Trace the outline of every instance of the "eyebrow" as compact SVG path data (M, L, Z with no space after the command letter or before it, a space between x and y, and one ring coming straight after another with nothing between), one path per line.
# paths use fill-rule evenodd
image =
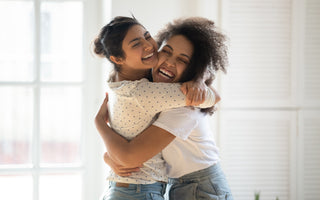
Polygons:
M128 45L129 44L138 40L140 40L140 38L135 38L130 41L129 41ZM144 37L150 33L148 32L147 30L144 34Z
M190 61L191 58L187 55L182 53L179 55L181 55L188 58ZM173 52L173 49L170 45L166 44L165 47L167 47L171 49Z

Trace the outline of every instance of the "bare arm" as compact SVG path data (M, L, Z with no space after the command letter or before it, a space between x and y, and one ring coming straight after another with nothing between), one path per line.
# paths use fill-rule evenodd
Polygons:
M213 104L217 104L221 99L220 95L218 93L215 88L211 85L209 87L213 92L215 95L215 103Z
M132 168L128 168L117 163L113 160L111 158L108 153L109 152L106 152L103 157L104 161L113 171L114 172L118 175L123 176L129 176L133 173L131 172L136 172L140 171L140 167L143 167L141 166L140 166Z
M203 73L203 75L194 80L189 81L185 82L181 85L180 89L186 97L186 104L189 106L197 106L203 103L208 98L207 93L208 86L211 90L214 87L210 87L210 85L214 78L214 75L207 70ZM216 93L214 89L214 93Z

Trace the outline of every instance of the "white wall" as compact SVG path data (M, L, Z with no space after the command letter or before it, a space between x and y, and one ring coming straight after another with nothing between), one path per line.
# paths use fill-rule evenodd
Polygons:
M211 19L217 19L218 14L217 10L217 0L196 0L198 1L190 0L134 0L136 1L128 0L113 0L112 3L111 16L114 17L119 15L126 16L130 16L132 12L132 14L150 31L153 36L167 23L177 18L184 17L196 16L200 16L207 17Z
M305 0L299 1L283 0L157 0L103 0L109 2L113 5L107 8L110 12L110 17L121 15L128 16L132 13L153 35L168 22L180 17L201 16L213 19L229 38L230 42L229 54L230 64L227 75L219 75L214 85L218 88L222 98L218 112L212 118L212 125L217 142L221 150L222 163L232 189L235 199L253 199L254 191L261 191L261 200L274 199L278 196L282 200L309 200L317 199L320 194L319 176L320 130L319 120L320 112L320 71L318 58L320 46L319 32L320 28L316 20L320 15L320 4L318 0Z

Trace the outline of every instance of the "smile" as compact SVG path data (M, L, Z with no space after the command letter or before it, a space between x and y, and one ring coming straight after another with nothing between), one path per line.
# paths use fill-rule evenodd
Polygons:
M160 70L159 68L159 74L163 76L171 79L174 78L175 75L171 72L166 70L166 69L161 68Z
M149 54L144 57L142 57L143 60L151 58L154 54L155 53L151 53Z

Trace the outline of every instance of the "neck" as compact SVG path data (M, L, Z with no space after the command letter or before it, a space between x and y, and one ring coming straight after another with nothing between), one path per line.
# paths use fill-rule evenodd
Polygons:
M135 80L139 80L143 78L147 78L150 72L150 69L136 70L136 69L134 70L121 70L116 74L115 79L116 83L118 81L129 80L133 81Z

